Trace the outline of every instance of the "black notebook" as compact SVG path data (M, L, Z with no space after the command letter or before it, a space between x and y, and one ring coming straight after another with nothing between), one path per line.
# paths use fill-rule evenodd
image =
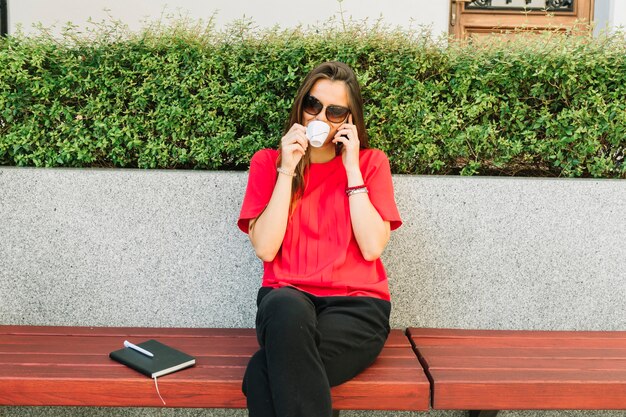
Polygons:
M111 352L109 356L113 359L152 378L156 378L194 365L196 361L195 358L185 353L154 340L150 340L136 345L155 355L151 357L130 348L125 348Z

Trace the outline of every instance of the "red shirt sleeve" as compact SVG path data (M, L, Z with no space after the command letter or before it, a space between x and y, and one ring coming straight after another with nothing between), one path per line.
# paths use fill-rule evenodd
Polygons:
M381 216L383 220L390 222L390 229L394 230L401 226L402 222L400 216L395 200L394 191L389 161L386 155L381 150L369 149L361 158L361 170L363 174L366 187L367 185L370 200L373 205Z
M248 233L249 220L258 217L268 204L274 189L277 175L276 168L276 161L278 157L278 151L269 149L265 149L259 151L254 154L250 162L250 167L248 181L246 190L237 225L244 233Z

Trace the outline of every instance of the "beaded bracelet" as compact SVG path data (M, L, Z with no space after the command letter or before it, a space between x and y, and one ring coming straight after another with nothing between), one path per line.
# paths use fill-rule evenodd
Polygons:
M360 189L361 188L366 187L365 184L361 184L361 185L346 188L346 193L347 193L352 190Z
M291 177L295 177L296 175L296 173L295 172L291 172L284 168L280 167L278 167L277 170L278 173L282 173L283 174Z
M363 193L368 193L368 190L366 186L360 186L362 187L352 188L347 190L346 193L348 196L349 197L356 194Z

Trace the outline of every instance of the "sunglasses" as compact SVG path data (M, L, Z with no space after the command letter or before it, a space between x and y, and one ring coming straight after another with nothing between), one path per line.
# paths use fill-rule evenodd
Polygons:
M327 120L333 123L339 123L344 122L347 118L350 112L349 108L341 106L335 105L330 105L326 107L325 115ZM303 111L311 115L317 115L323 110L324 106L318 99L313 96L306 94L303 101Z

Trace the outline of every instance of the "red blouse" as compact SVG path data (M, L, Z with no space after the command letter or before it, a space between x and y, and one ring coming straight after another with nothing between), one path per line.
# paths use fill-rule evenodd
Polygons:
M289 219L283 243L276 256L271 262L264 262L263 286L276 288L289 285L317 296L366 296L390 300L387 276L380 259L366 262L361 253L352 230L347 193L347 178L341 155L326 163L311 163L309 169L305 174L305 190ZM369 193L370 200L383 219L390 222L391 230L399 228L401 221L394 198L392 179L388 159L382 151L371 149L360 150L360 168ZM249 221L258 216L269 203L277 178L276 165L279 151L266 149L256 153L251 160L248 183L238 222L239 228L247 234Z

